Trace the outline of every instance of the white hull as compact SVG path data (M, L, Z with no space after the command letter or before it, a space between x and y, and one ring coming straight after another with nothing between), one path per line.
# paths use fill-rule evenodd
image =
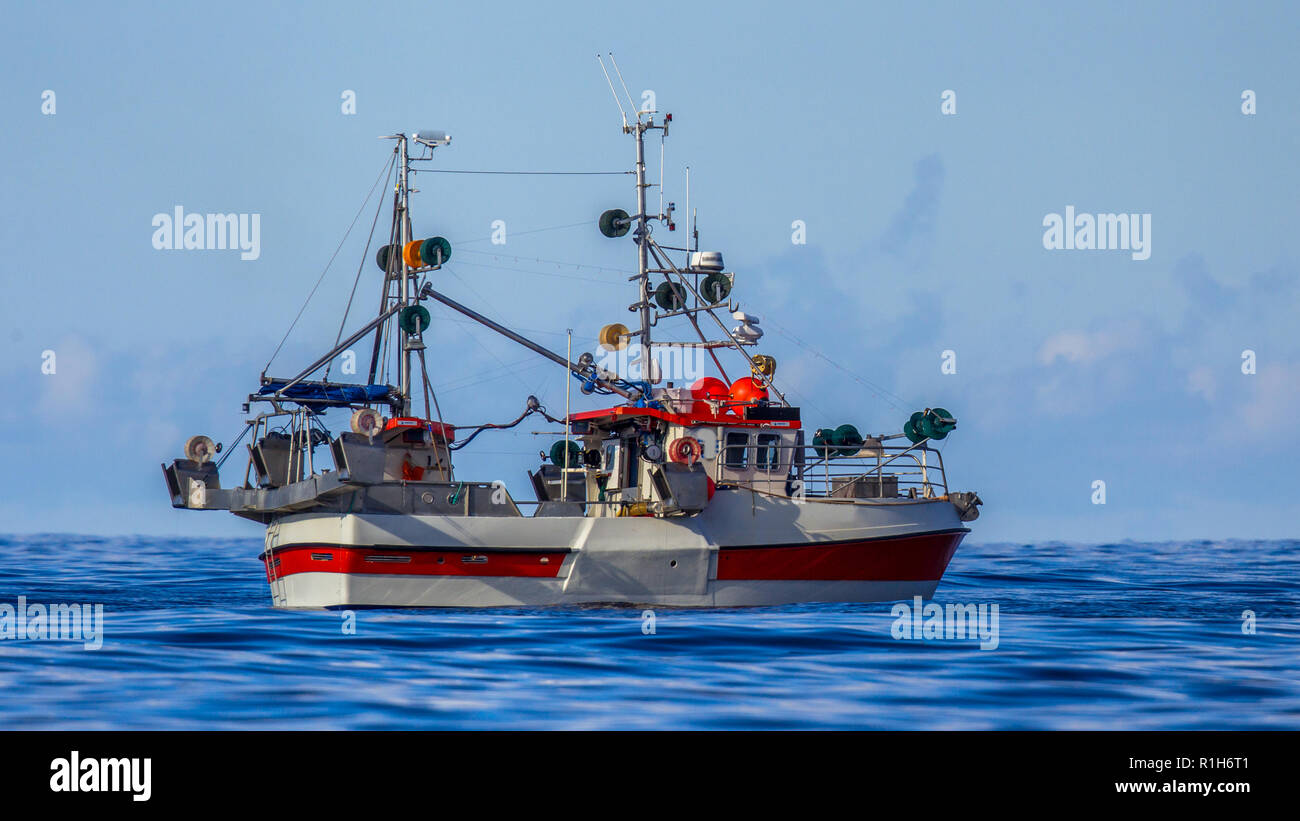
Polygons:
M949 502L903 500L845 504L805 503L738 490L720 491L705 512L693 517L567 517L545 518L354 514L302 514L285 517L268 527L267 546L275 558L268 574L275 606L291 608L401 607L488 607L610 603L695 607L763 605L815 601L881 601L931 596L966 529Z
M930 597L940 581L788 581L776 580L711 582L702 594L655 594L650 591L632 598L622 594L578 596L566 595L564 580L547 579L424 577L393 578L389 575L318 573L294 573L276 584L285 600L276 602L279 607L310 609L349 607L525 607L599 603L677 607L717 607L762 606L802 602L872 602L910 599L915 596Z

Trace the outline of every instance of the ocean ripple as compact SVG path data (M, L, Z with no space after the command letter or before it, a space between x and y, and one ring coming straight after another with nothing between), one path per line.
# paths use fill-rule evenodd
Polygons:
M586 607L498 610L357 610L355 635L346 635L338 612L273 611L257 557L260 539L231 540L17 536L0 539L7 561L0 571L0 603L98 603L106 611L103 646L92 651L75 642L0 639L0 729L317 729L485 728L508 729L809 729L1300 729L1300 579L1296 541L1206 541L1175 543L962 545L935 597L935 603L998 604L997 649L981 650L979 640L898 640L891 633L893 604L802 604L768 609L656 610L656 633L643 635L640 607ZM1255 612L1256 633L1243 633L1243 611Z

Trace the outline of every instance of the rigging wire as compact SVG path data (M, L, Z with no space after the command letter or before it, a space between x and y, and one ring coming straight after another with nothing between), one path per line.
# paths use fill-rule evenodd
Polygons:
M513 325L512 328L518 331L527 333L553 336L563 338L567 335L563 332L559 332L552 330L530 328L517 325ZM481 328L481 324L469 319L458 318L449 315L440 319L440 323L452 323L459 324L475 328Z
M481 384L505 378L509 374L502 372L491 373L478 370L473 373L464 375L448 381L438 386L438 391L446 394L455 392ZM507 367L512 368L536 363L534 359L530 358L509 363Z
M913 405L907 400L861 377L857 374L829 358L808 344L784 329L778 324L769 320L768 323L779 333L809 353L841 371L860 384L867 388L878 397L897 410L905 410L905 406Z
M388 384L390 340L393 334L382 334L383 338L382 355L380 362L379 379L377 384Z
M382 212L384 202L381 196L377 205L375 216L369 236L359 264L358 269L345 311L336 337L335 346L337 347L346 324L355 296L366 260L367 260L379 217ZM387 181L394 171L397 156L395 151L387 171L384 176L385 187L387 187ZM333 361L326 366L324 380L328 381L330 371Z
M477 174L494 175L623 175L634 174L634 171L520 171L432 169L419 169L419 173Z
M386 175L387 165L395 160L388 160L381 170L381 174L375 181L340 242L331 256L320 276L282 339L263 369L262 374L264 376L294 328L319 287L333 262L341 250L349 235L381 181Z
M517 232L512 232L514 236L519 236L537 233L592 225L592 220L583 220L585 221L562 225ZM461 245L491 240L494 237L490 236L477 238L469 240L455 240L456 245ZM481 251L477 253L489 253Z
M472 262L461 260L456 264L461 265L522 273L537 276L568 279L607 285L624 285L625 283L591 277L585 277L577 275L537 271L515 267ZM535 260L544 264L550 262L545 260Z
M480 340L473 334L466 334L466 336L477 344L480 348L491 356L503 370L509 373L518 381L523 388L527 389L528 387L514 370L508 368L497 354L490 349ZM449 273L458 281L479 298L483 303L491 304L491 300L484 299L480 293L452 270L445 269Z
M634 270L587 263L581 263L565 260L556 260L510 254L497 250L463 249L463 253L467 253L511 259L517 262L535 262L560 266L572 266L579 269L585 268L600 271L606 271L619 274L634 275L638 274Z
M426 403L426 418L428 415L428 405L431 398L440 424L445 424L437 398L436 393L433 389L429 379L425 354L422 349L419 353L420 364L423 378L423 384Z

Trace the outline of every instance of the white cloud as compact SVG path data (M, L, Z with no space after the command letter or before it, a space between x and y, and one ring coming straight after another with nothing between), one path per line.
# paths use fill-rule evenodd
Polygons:
M1206 366L1198 366L1189 372L1187 378L1187 390L1194 395L1199 395L1208 401L1214 401L1218 386L1214 370Z
M55 372L51 374L41 374L39 383L42 387L38 404L45 418L64 419L86 415L95 394L95 389L100 373L100 365L96 350L79 337L66 337L48 348L55 353ZM31 366L34 372L39 370L41 363L33 358Z
M1242 375L1240 379L1248 381L1247 396L1238 409L1237 414L1249 432L1265 436L1288 436L1294 434L1296 410L1300 403L1300 363L1285 363L1262 368L1254 375Z
M1089 365L1121 352L1137 349L1141 344L1143 333L1138 323L1130 321L1092 331L1066 330L1053 335L1043 342L1038 353L1038 361L1044 365L1051 365L1059 358L1071 363Z

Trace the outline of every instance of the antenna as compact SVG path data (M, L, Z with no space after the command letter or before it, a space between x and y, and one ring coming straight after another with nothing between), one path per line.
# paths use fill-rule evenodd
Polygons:
M688 251L699 251L697 213L698 209L692 210L690 202L691 169L688 164L685 169L686 208L688 223L688 234L686 244ZM688 254L688 268L690 264L690 258Z
M565 388L565 417L564 462L560 470L561 488L561 501L567 501L567 492L570 463L570 456L569 451L572 433L571 400L571 389L573 381L566 373ZM567 330L567 338L566 359L572 364L572 328Z
M664 215L663 202L664 190L663 186L664 176L664 168L665 150L666 134L661 133L661 146L660 169L659 196L659 214Z
M597 58L615 101L620 113L622 119L624 131L627 131L629 127L625 111L623 109L604 64L601 56L597 54Z
M616 61L612 50L609 54L611 62L615 69L616 73L619 78L632 110L636 113L638 122L640 122L640 117L641 113L637 106L631 97Z

